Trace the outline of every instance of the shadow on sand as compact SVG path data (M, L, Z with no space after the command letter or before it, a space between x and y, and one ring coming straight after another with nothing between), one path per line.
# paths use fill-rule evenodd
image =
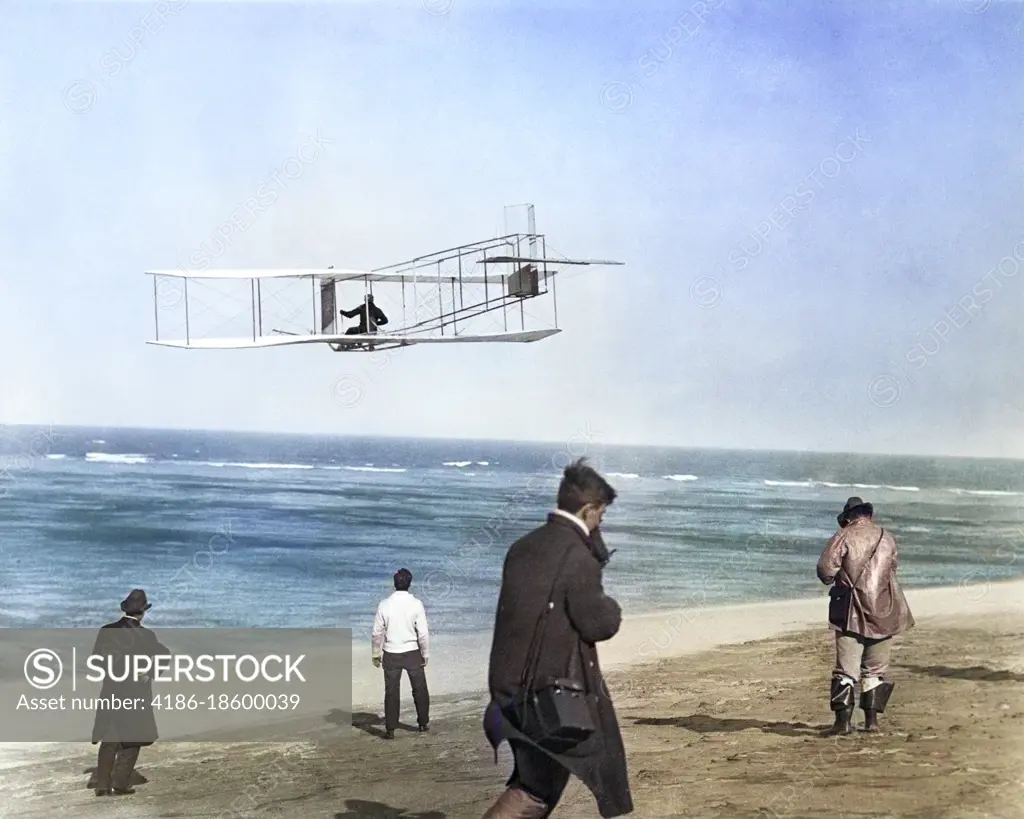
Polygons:
M133 787L139 785L146 784L149 780L137 770L134 770L129 778L129 785ZM90 776L86 787L93 790L97 784L95 776L97 768L92 767L84 770L83 773Z
M355 728L375 737L383 738L385 733L382 718L376 714L367 712L356 712L351 715L351 725ZM348 721L349 715L335 710L327 714L326 720L335 724L343 724L341 720ZM398 729L410 732L418 732L417 727L399 721Z
M433 811L413 813L399 808L394 808L381 803L350 799L345 801L346 811L334 814L334 819L446 819L447 814L437 811Z
M980 666L957 668L942 666L925 666L901 665L897 667L917 674L971 681L992 682L1024 682L1024 674L1017 673L1006 670L995 670Z
M831 724L812 725L799 722L771 722L757 719L716 717L700 714L687 716L658 718L642 718L634 720L634 724L646 726L669 726L682 728L698 733L723 733L736 732L753 729L789 737L820 736Z

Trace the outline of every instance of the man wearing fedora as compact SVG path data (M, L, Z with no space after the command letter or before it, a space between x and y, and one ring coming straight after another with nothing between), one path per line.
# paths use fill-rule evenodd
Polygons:
M125 795L135 793L129 782L142 747L151 745L158 737L152 706L152 680L147 677L137 681L129 677L122 682L104 678L94 722L92 744L99 744L97 767L94 782L96 796ZM115 669L122 668L126 658L135 655L159 656L172 653L160 644L153 632L142 625L143 616L152 607L143 589L134 589L120 605L123 615L120 619L101 627L92 653L113 659ZM135 698L145 704L131 710L105 708L102 700L113 697L124 699Z
M856 702L855 687L860 682L860 705L865 717L864 731L878 731L877 715L884 712L895 683L883 679L890 662L891 638L913 627L915 621L897 578L898 554L893 535L873 522L873 505L858 497L850 497L837 519L840 528L829 540L817 562L817 576L822 583L830 586L829 625L836 635L836 663L831 680L830 705L836 720L829 733L846 734L852 733L852 718Z

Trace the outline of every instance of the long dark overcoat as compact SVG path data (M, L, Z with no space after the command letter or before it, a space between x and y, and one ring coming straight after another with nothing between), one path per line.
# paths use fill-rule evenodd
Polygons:
M105 678L99 695L101 699L114 697L139 700L144 707L129 710L106 708L101 701L96 710L92 735L92 745L101 742L119 742L128 747L143 747L153 744L159 737L151 704L153 699L152 681L134 681L131 677L120 682ZM126 656L143 654L154 656L171 653L157 639L153 632L133 618L125 617L101 627L92 654L113 658L115 674L122 676Z
M552 513L545 524L512 544L505 558L489 665L489 685L492 701L485 715L485 731L495 749L502 740L514 739L537 748L576 776L593 792L601 817L621 816L633 811L624 746L613 704L601 671L595 644L615 636L621 624L621 610L617 602L604 593L602 582L603 563L607 554L599 534L591 540L573 521ZM538 679L570 677L570 660L579 651L584 682L597 730L578 746L561 752L540 746L515 728L504 705L518 691L536 625L547 604L556 570L563 556L568 556L554 592L555 607L549 615L537 669Z

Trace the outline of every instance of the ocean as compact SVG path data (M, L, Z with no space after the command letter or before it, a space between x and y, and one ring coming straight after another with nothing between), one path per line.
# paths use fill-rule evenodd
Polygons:
M617 550L605 572L605 586L629 615L692 605L825 596L814 566L847 496L858 494L875 504L877 519L896 536L904 587L983 583L1024 575L1024 463L1015 461L669 449L597 445L587 429L562 444L356 438L164 430L0 427L0 627L93 627L117 617L119 601L134 587L144 587L154 605L148 622L155 627L349 627L368 640L377 601L392 591L391 574L404 565L414 574L413 591L424 600L435 635L484 634L492 624L504 553L511 542L542 521L553 503L561 469L573 458L586 454L620 492L602 527L609 547Z

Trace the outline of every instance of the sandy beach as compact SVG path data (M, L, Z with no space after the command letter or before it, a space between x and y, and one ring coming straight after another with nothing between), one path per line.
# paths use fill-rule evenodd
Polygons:
M831 636L825 624L825 599L689 609L627 618L619 635L601 649L626 742L637 817L882 817L1021 818L1024 809L1024 580L906 592L919 625L895 642L891 675L897 685L879 735L820 736L832 719L827 707L828 679L833 659ZM428 671L437 696L429 735L401 731L393 743L378 738L382 683L356 661L354 715L325 713L322 726L302 740L274 744L160 743L142 751L138 769L145 781L133 796L97 800L87 786L96 746L9 744L0 749L0 804L3 817L48 817L69 812L81 817L380 817L428 819L474 819L500 793L511 764L504 746L496 766L480 730L484 645L442 641ZM593 799L574 781L555 816L596 817ZM460 691L453 665L473 670ZM403 693L403 717L413 718L407 683Z

